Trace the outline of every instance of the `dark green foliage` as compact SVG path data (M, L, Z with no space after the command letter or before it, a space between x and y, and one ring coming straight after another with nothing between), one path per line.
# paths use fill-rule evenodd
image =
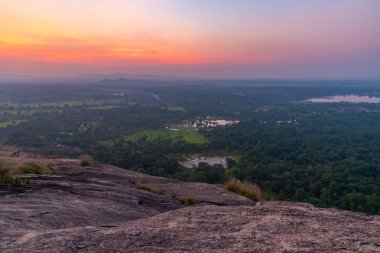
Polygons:
M20 112L14 114L7 112L0 114L0 121L27 120L16 127L0 128L0 137L12 144L23 148L27 151L41 153L54 156L77 157L82 153L87 153L96 160L153 175L180 179L186 181L196 181L212 183L222 183L231 176L257 184L266 193L273 194L276 199L309 202L321 207L334 207L380 215L380 104L314 104L301 102L307 98L350 94L378 96L380 87L368 82L341 82L342 86L336 86L335 82L305 81L281 81L257 80L253 81L183 81L180 85L173 81L160 82L128 81L93 85L73 86L58 85L53 87L41 85L31 86L13 85L9 87L11 93L0 94L1 100L28 103L99 100L105 101L103 107L113 105L111 93L125 93L116 106L109 109L97 109L85 104L80 105L73 103L66 106L40 106L40 112L24 115L24 111L37 110L28 106L0 105L0 110L6 111L15 110ZM209 142L204 145L190 144L180 137L171 139L159 138L141 138L131 141L127 137L144 130L163 131L168 123L180 124L184 120L202 119L208 116L223 119L237 119L241 121L239 125L199 131ZM188 154L214 153L238 154L240 159L227 161L228 169L200 163L197 168L187 169L179 165L177 157ZM167 110L174 106L178 106L186 110ZM27 168L32 172L38 173L39 169Z
M278 199L310 202L321 207L335 207L374 214L380 214L380 156L380 118L352 110L345 112L328 111L328 106L321 106L324 112L321 116L315 114L299 116L299 125L275 125L261 124L255 120L249 121L238 126L210 132L209 137L214 140L214 146L227 145L235 150L239 150L244 155L234 168L228 169L225 173L258 183L264 190L274 193ZM371 133L371 138L364 137L363 133ZM271 117L276 118L276 112ZM270 112L265 116L271 116ZM318 106L312 109L317 110Z

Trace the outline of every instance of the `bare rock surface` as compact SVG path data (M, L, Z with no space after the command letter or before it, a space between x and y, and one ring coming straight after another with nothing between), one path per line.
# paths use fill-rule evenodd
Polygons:
M96 164L91 167L80 167L76 160L59 160L50 175L30 176L32 182L25 193L3 194L0 198L0 252L380 252L380 217L330 209L319 209L307 204L280 202L256 203L226 191L220 186L197 183L186 183L169 179L150 176L106 165ZM136 189L136 183L148 183L155 186L159 193ZM186 207L177 200L179 196L190 196L195 199L195 205Z

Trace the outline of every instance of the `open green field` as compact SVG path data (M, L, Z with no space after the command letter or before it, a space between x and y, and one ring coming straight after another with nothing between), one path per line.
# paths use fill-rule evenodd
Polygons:
M0 128L5 128L11 126L16 126L22 123L22 122L26 122L23 120L11 120L13 121L8 121L0 122Z
M89 110L109 110L118 108L122 108L122 106L114 105L99 105L97 106L93 106L86 108Z
M108 141L103 141L99 143L102 145L102 146L110 148L113 147L114 143L112 140L106 140Z
M186 109L182 106L170 106L165 108L168 110L174 112L186 112Z
M147 140L153 140L161 138L162 139L173 139L183 137L184 141L190 144L204 144L208 143L208 140L201 134L195 131L172 131L164 129L161 130L144 130L136 133L132 135L126 137L127 142L128 141L136 141L146 136Z
M118 99L111 99L109 100L91 100L71 101L55 102L33 103L22 103L6 102L2 102L0 103L0 107L11 108L20 108L24 107L29 108L50 107L57 107L62 108L68 106L68 107L77 106L100 106L113 105L120 104L122 100Z
M62 112L63 110L64 105L60 103L48 103L46 104L39 104L40 107L46 107L48 108L33 109L25 110L19 109L21 110L4 110L0 111L0 115L8 114L15 115L31 115L35 113L45 112ZM80 106L78 105L88 106L90 106L85 109L92 110L109 110L117 108L121 108L121 106L117 105L93 105L87 104L71 103L66 103L69 107L72 106ZM17 104L19 105L14 104L13 107L16 108L28 107L29 108L37 108L39 107L35 104ZM62 108L63 109L48 109L49 107L51 108L52 107L57 108L55 107ZM0 104L0 105L4 106L4 104ZM6 106L10 106L9 104Z
M10 110L0 111L0 115L8 114L17 115L21 115L25 116L27 115L31 115L35 113L39 113L44 112L44 113L55 112L62 112L62 110L56 109L34 109L30 110Z

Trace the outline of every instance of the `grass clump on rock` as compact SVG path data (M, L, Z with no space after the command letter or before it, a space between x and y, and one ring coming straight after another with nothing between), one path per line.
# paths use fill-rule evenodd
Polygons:
M254 201L260 201L264 200L263 192L262 191L259 186L255 185L257 184L251 183L246 181L242 182L240 180L233 177L231 177L226 181L225 186L225 188L230 191L236 193Z
M136 188L139 189L151 192L157 194L161 193L160 192L153 184L146 183L142 183L138 182L136 185Z
M6 168L6 167L3 162L0 161L0 186L23 186L28 184L30 182L26 179L25 179L13 176L10 174L10 170Z
M93 158L91 156L87 155L81 155L80 158L80 166L85 167L87 166L91 166L93 162Z
M178 199L182 204L187 205L191 205L195 204L195 198L191 196L181 196L179 197L178 198Z
M49 168L38 165L34 163L27 163L19 167L19 172L22 174L44 174L48 172Z

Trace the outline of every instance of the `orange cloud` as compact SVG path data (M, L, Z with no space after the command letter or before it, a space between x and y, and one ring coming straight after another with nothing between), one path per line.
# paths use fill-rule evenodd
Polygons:
M169 48L164 45L153 45L140 47L131 45L105 44L88 44L80 43L62 44L56 43L34 44L20 44L0 43L0 58L5 58L17 60L37 61L48 62L75 62L89 64L98 64L110 62L114 62L133 61L143 63L155 62L172 64L183 63L189 63L201 61L202 56L197 55L192 52L180 49L174 49Z

